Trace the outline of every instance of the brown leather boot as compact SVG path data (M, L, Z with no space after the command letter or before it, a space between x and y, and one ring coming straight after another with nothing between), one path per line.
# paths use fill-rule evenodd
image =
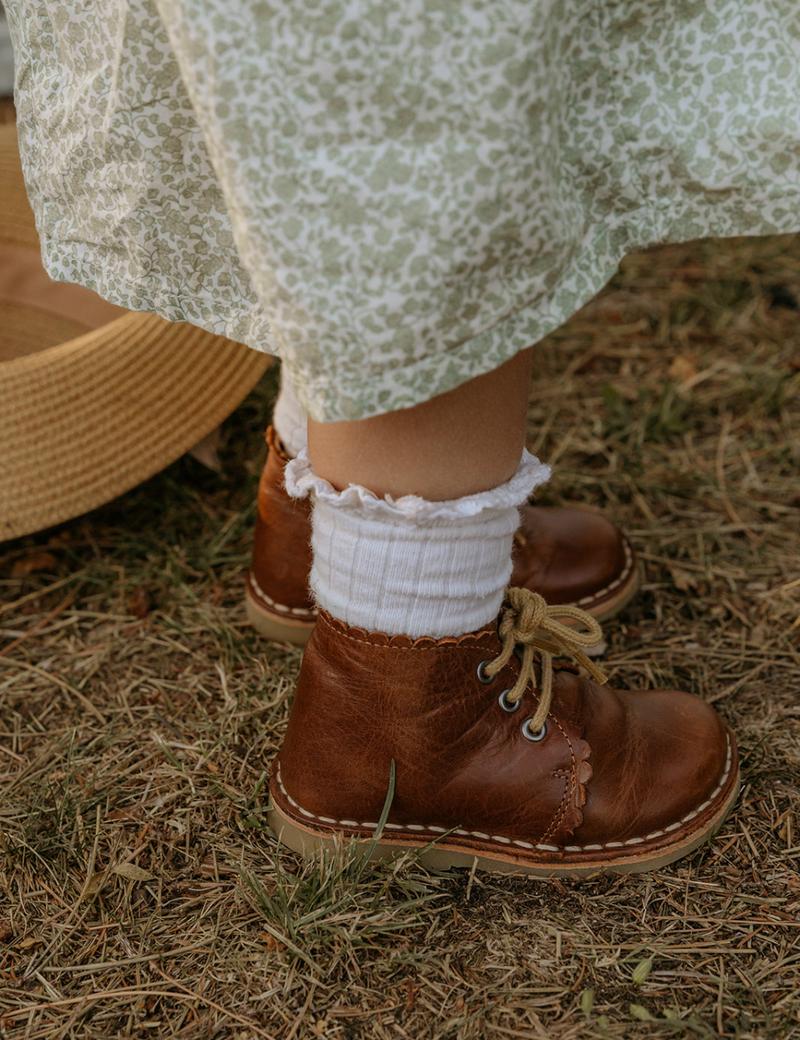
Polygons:
M601 621L618 613L638 590L638 569L633 548L620 530L600 515L574 509L553 509L529 505L521 508L521 524L514 541L512 585L528 588L541 594L551 604L576 605ZM308 587L311 558L310 506L308 500L294 501L284 490L284 472L288 459L273 427L267 431L269 454L260 482L253 558L248 576L246 598L248 617L256 629L266 637L302 645L308 640L317 612Z
M302 645L306 643L314 626L317 614L308 585L311 562L311 505L309 499L298 500L290 498L284 486L284 471L289 460L273 427L267 430L268 457L259 483L257 516L252 560L248 574L246 590L246 605L249 620L260 633L271 639Z
M576 876L602 870L641 871L660 867L697 848L723 823L738 789L738 758L734 737L711 707L692 695L670 691L622 692L576 674L577 669L551 662L550 651L576 636L553 619L554 610L531 592L512 589L499 624L456 639L413 639L350 628L322 611L306 650L284 745L272 766L270 825L284 844L301 853L332 844L339 838L375 839L393 770L397 770L392 801L375 854L386 856L410 849L426 850L423 860L433 867L469 866L542 875Z

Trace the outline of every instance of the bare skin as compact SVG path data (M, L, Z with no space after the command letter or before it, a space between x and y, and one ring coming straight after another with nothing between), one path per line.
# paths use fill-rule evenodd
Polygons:
M532 347L490 372L418 406L355 422L321 423L308 419L309 456L314 469L339 490L356 483L381 496L418 495L432 501L443 501L485 491L509 480L518 467L524 443L532 361Z

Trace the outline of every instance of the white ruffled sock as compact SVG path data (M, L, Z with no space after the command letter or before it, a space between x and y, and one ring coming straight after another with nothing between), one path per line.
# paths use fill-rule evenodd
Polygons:
M282 366L281 375L280 390L273 411L273 425L288 455L295 458L301 450L307 448L307 416L299 403L286 369Z
M310 583L318 605L348 624L396 635L441 637L461 635L485 626L497 616L511 571L512 538L519 523L518 508L536 487L548 480L551 470L526 451L513 478L492 490L450 501L433 502L414 496L379 498L364 487L353 485L341 493L315 473L304 450L286 468L286 488L293 498L313 495L312 534L313 562Z

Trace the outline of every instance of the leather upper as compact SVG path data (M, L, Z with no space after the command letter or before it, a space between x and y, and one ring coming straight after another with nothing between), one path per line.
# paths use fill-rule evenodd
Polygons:
M539 592L551 604L576 604L582 606L585 599L596 601L612 591L634 564L632 551L619 528L600 515L572 508L547 508L528 505L521 508L521 523L515 539L512 558L513 570L510 584Z
M489 686L478 680L478 665L497 656L501 645L494 626L457 639L415 640L349 628L322 612L306 651L285 742L273 769L273 796L286 812L315 827L363 831L373 830L385 802L392 760L396 765L396 787L387 828L431 836L451 830L476 840L579 857L586 847L625 850L640 844L655 846L674 840L674 834L704 812L710 812L735 779L735 745L717 714L697 697L669 691L622 692L604 687L557 664L545 739L533 744L522 735L522 723L535 709L536 693L527 692L517 713L507 714L497 700L503 689L512 686L519 668L515 658Z
M288 458L274 430L271 426L267 432L269 452L259 483L258 506L250 580L255 582L255 593L274 612L305 610L312 618L316 611L308 585L308 579L311 567L311 550L310 501L289 498L284 485L284 473Z

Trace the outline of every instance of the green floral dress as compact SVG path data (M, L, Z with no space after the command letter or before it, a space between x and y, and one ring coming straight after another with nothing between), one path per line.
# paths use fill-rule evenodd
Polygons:
M354 419L415 404L496 366L564 321L608 280L624 253L653 243L701 237L794 231L800 227L800 6L796 0L169 0L5 0L16 50L18 122L25 170L50 274L89 286L117 304L201 325L282 357L303 403L318 420Z

